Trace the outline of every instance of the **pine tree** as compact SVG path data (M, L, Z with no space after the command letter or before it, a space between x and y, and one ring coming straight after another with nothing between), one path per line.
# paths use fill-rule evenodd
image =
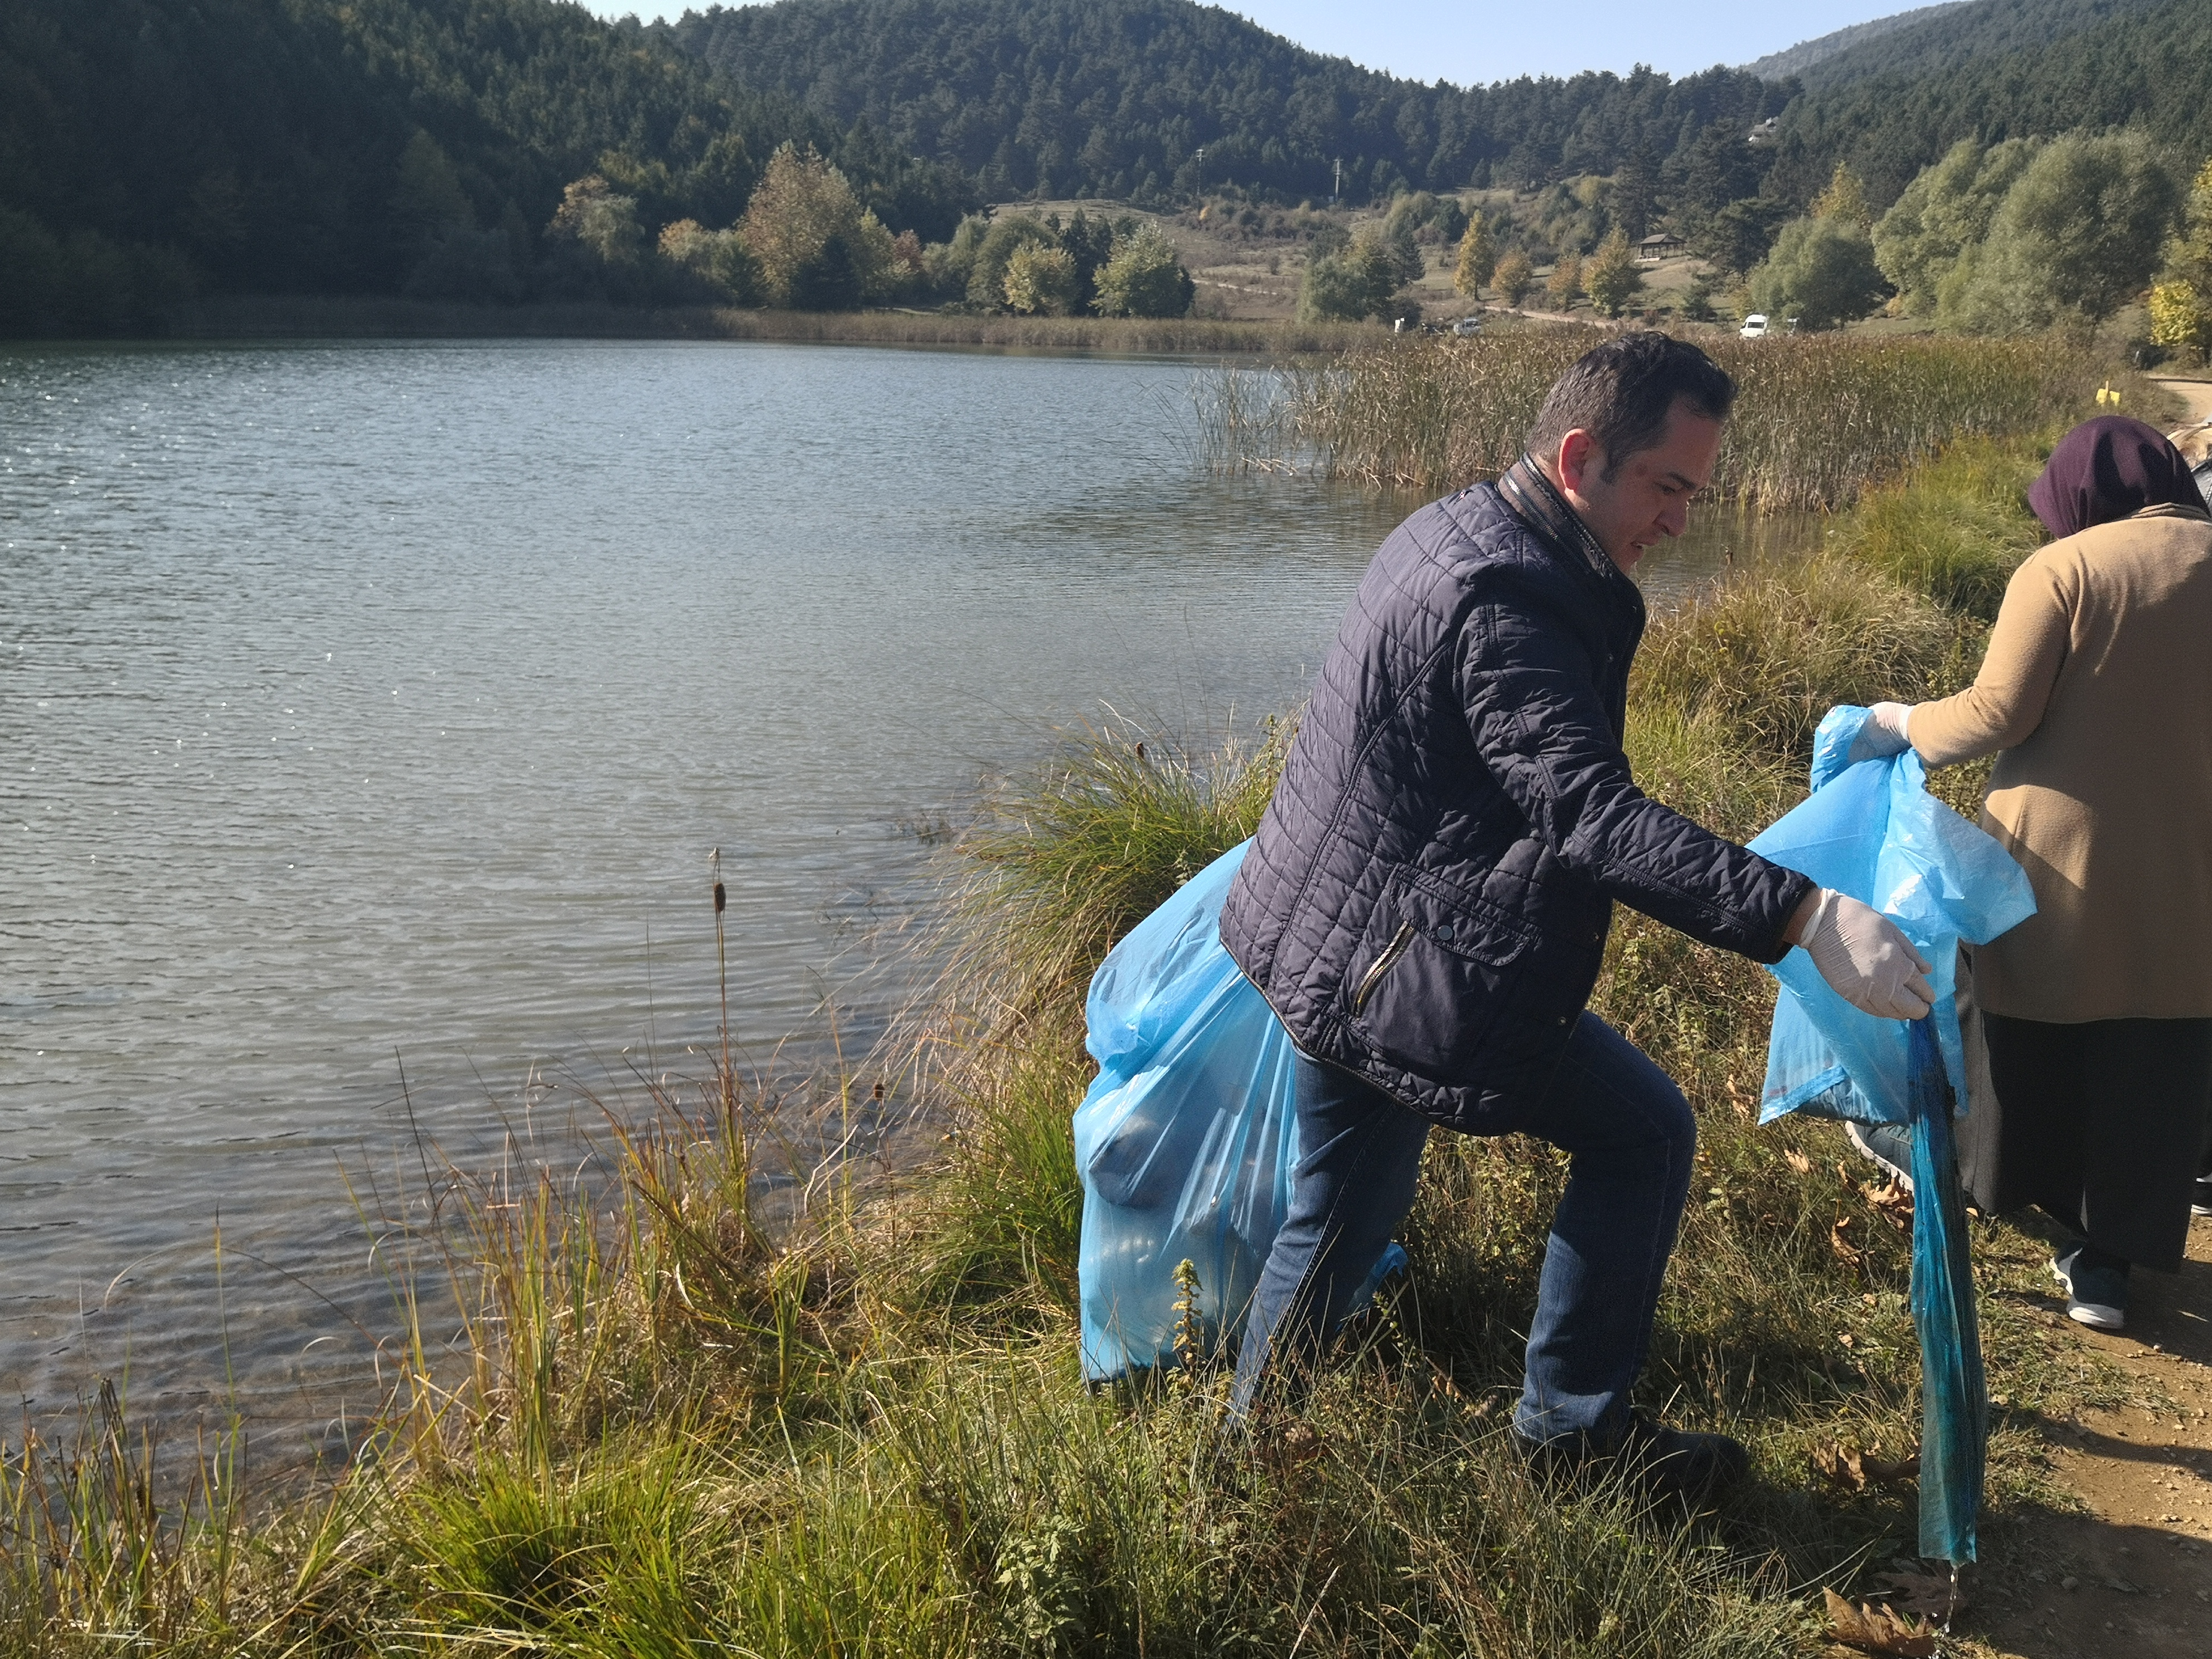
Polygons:
M1476 298L1481 287L1492 281L1498 263L1496 249L1484 216L1479 212L1471 216L1460 244L1454 280L1455 291L1469 299Z

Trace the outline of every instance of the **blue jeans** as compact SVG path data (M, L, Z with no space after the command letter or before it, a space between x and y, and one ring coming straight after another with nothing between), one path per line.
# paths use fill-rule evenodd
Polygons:
M1688 1189L1695 1142L1694 1118L1679 1089L1648 1057L1597 1017L1583 1012L1547 1094L1499 1131L1528 1133L1571 1154L1570 1179L1553 1220L1528 1345L1516 1430L1530 1442L1582 1434L1608 1442L1626 1426L1630 1393L1646 1358L1658 1295ZM1289 1211L1256 1287L1235 1380L1234 1403L1245 1409L1270 1376L1293 1389L1310 1372L1411 1205L1429 1122L1352 1074L1300 1056L1297 1082L1301 1151Z

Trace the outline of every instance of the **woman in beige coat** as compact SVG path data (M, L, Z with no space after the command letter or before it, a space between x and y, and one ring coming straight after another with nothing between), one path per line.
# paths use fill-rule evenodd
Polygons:
M2181 457L2162 436L2136 421L2103 416L2075 429L2056 448L2029 501L2055 539L2027 561L2011 580L1975 684L1955 696L1914 706L1877 705L1875 753L1912 746L1930 767L1997 753L1981 821L2027 870L2039 905L2036 915L1973 954L1974 995L1984 1012L1996 1107L1978 1106L1961 1127L1962 1174L1979 1205L1995 1212L2033 1203L2079 1235L2053 1261L2076 1321L2108 1329L2124 1324L2130 1264L2169 1273L2179 1267L2212 1100L2212 520Z

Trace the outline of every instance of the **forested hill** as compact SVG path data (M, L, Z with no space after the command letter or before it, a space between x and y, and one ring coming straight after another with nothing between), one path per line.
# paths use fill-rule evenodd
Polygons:
M775 144L793 137L839 156L890 222L945 237L969 201L963 181L884 151L854 152L838 131L788 99L739 92L665 43L555 0L9 0L0 7L0 314L33 283L58 287L82 315L60 319L64 326L119 326L185 288L285 292L392 291L409 279L434 243L465 265L452 286L480 297L531 293L535 245L571 180L594 170L611 172L655 223L687 215L719 227L737 216Z
M1839 32L1747 66L1749 70L1774 80L1793 74L1814 94L1879 76L1917 81L1954 72L1970 63L2034 51L2160 4L2160 0L1966 0L1907 12ZM1816 53L1806 61L1795 61L1803 53Z
M1893 202L1915 174L1963 137L1992 143L2015 137L2049 136L2081 128L2140 126L2191 167L2212 152L2212 3L2205 0L1977 0L1921 25L1858 47L1815 68L1815 75L1858 56L1902 48L1920 28L1947 31L1897 64L1806 94L1784 117L1768 191L1789 200L1809 200L1842 161L1857 171L1877 208ZM2057 33L2062 22L2094 14L2100 20L2072 33Z
M1828 34L1806 40L1743 65L1747 71L1770 81L1794 77L1809 81L1811 70L1847 50L1929 19L1940 13L1966 3L1971 0L1944 0L1940 3L1848 26Z
M1227 11L1179 0L781 0L780 4L709 9L663 27L668 38L750 92L795 98L842 127L865 120L906 152L957 164L991 197L1084 194L1134 199L1188 195L1223 182L1298 197L1327 198L1341 173L1345 198L1369 202L1406 186L1451 189L1493 179L1526 182L1557 171L1612 173L1632 160L1656 171L1720 122L1737 134L1784 105L1789 91L1722 68L1678 81L1652 71L1513 81L1468 89L1401 80L1304 50Z

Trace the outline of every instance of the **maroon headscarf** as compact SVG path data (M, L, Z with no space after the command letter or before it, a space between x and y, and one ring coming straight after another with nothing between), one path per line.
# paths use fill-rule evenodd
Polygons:
M2060 441L2029 493L2030 506L2054 538L2069 537L2098 524L2123 520L2154 504L2172 504L2205 512L2207 507L2186 463L2173 445L2150 426L2124 416L2106 415L2078 425Z

